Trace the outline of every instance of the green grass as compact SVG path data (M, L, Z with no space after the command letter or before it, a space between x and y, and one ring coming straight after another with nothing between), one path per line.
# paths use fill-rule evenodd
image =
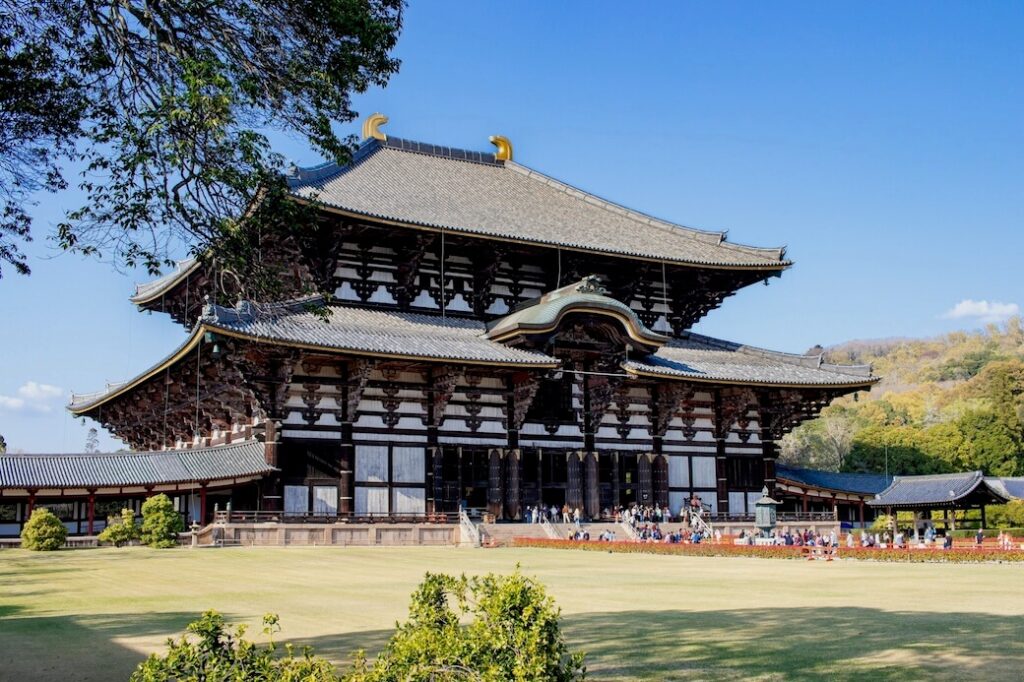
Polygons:
M379 650L406 609L408 596L425 570L475 573L512 571L518 562L524 572L542 580L563 610L565 629L572 648L585 650L593 678L622 680L747 679L852 679L869 675L874 679L1021 679L1024 654L1024 567L1017 565L915 565L610 554L532 549L380 548L238 548L218 550L155 550L128 548L35 554L18 550L0 550L0 680L124 680L139 660L177 633L200 611L214 607L235 621L256 624L264 612L280 613L284 640L310 645L340 663L355 649Z

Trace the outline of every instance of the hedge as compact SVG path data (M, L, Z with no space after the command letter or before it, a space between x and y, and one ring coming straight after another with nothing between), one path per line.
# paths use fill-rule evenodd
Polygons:
M800 546L758 546L704 543L698 544L677 544L630 542L579 541L527 538L513 538L512 545L519 547L591 551L617 553L652 554L715 557L740 557L774 559L799 559L807 557ZM841 546L836 554L837 558L890 562L924 563L933 562L958 563L1003 562L1024 562L1024 550L1000 550L988 547L978 548L971 546L958 547L948 550L939 549L855 548L851 549Z
M1008 532L1013 538L1024 538L1024 528L990 528L983 531L984 537L992 539L997 538L1003 532ZM976 536L977 529L958 529L949 532L955 538L968 538L972 539Z

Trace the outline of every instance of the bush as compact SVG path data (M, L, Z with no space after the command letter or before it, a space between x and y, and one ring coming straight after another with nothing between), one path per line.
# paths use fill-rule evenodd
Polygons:
M129 508L123 508L118 516L109 516L107 525L98 536L99 542L114 544L117 548L140 539L141 531L135 520L135 515L133 510Z
M21 535L21 544L23 548L36 551L54 551L64 546L67 535L67 529L55 515L46 508L36 508L22 530Z
M434 680L438 682L474 680L517 681L544 680L568 682L585 679L582 653L569 654L560 629L560 612L541 584L522 575L518 570L511 575L467 578L428 573L413 595L409 610L409 620L402 624L371 667L360 652L354 670L343 678L347 682L382 682L394 680Z
M238 626L233 633L228 631L223 617L215 611L206 611L200 619L188 625L187 629L194 639L186 635L178 640L168 639L168 653L164 656L152 655L138 666L130 678L131 682L169 682L181 680L259 680L265 682L336 682L338 678L332 665L323 658L313 656L309 648L303 649L301 656L296 657L290 644L285 646L285 655L278 658L272 636L280 630L277 616L268 614L264 618L264 633L272 639L266 646L260 647L244 639L245 626Z
M184 531L184 525L181 515L177 513L170 498L164 494L158 494L146 500L142 506L142 512L143 520L141 532L141 538L143 542L151 547L160 548L174 547L178 545L178 534Z
M987 520L990 527L997 528L1015 528L1024 527L1024 500L1014 500L1004 505L992 505L987 508Z

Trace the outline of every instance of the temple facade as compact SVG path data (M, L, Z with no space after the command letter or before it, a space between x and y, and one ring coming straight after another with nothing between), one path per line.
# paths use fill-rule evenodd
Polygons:
M226 303L226 280L201 260L186 260L164 278L139 287L131 301L141 309L169 314L188 330L184 342L139 376L96 393L75 396L69 410L107 428L136 452L120 456L31 456L0 472L0 532L19 524L36 504L71 504L68 521L81 533L96 531L105 508L167 489L188 516L205 523L215 504L309 519L390 516L425 518L466 509L502 520L521 520L526 506L570 504L591 518L630 503L667 505L676 512L695 493L716 518L740 518L750 514L765 485L775 494L778 439L838 396L867 389L876 381L867 367L829 365L820 357L775 352L696 334L691 327L739 289L780 276L791 264L782 249L733 245L724 235L673 224L607 201L514 162L509 141L495 137L496 154L462 150L388 137L373 116L351 164L298 171L291 181L293 199L316 209L320 218L315 236L270 243L298 289L322 293L289 301Z

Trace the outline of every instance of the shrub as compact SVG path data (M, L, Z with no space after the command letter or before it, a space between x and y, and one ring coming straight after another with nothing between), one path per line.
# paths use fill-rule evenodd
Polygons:
M64 546L67 535L67 529L59 519L50 511L44 508L36 508L22 530L21 535L21 543L23 548L36 551L54 551Z
M143 522L141 532L141 540L150 547L165 548L177 546L178 542L178 534L184 531L184 524L182 518L175 510L172 502L166 494L158 494L146 500L142 506Z
M130 678L131 682L168 682L180 680L257 680L265 682L336 682L338 678L332 665L324 659L313 655L308 647L303 650L301 656L296 656L292 647L286 644L284 657L278 657L272 636L280 630L277 616L269 614L264 617L264 634L272 639L266 646L258 646L244 639L245 626L238 626L233 633L228 630L222 615L214 611L207 611L196 621L188 625L188 634L178 640L168 639L168 653L163 656L152 655L138 666Z
M411 598L408 621L402 624L371 667L362 654L357 655L354 670L344 677L345 682L382 682L394 680L435 680L439 682L472 680L519 681L542 680L569 682L586 678L582 652L569 654L560 629L560 612L541 584L522 575L518 570L511 575L467 578L428 573Z
M140 539L141 531L135 520L135 515L133 510L129 508L123 508L118 516L109 516L107 525L97 538L101 542L114 544L117 548Z

